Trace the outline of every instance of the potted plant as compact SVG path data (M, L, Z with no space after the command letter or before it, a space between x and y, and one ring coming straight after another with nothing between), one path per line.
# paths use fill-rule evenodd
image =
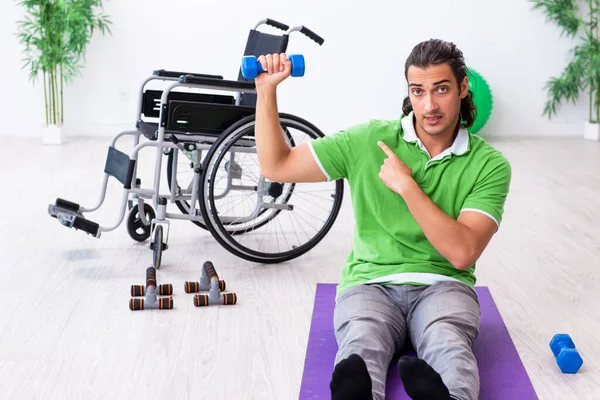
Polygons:
M562 101L568 101L577 102L581 92L589 94L589 117L585 124L584 131L584 139L600 141L600 44L599 36L600 0L584 0L587 5L587 14L580 11L576 0L530 0L534 5L533 9L542 9L547 16L547 20L555 22L561 29L561 36L565 34L573 39L581 31L580 42L570 52L571 60L559 77L552 77L546 84L548 95L543 114L549 117L556 113Z
M111 22L107 16L99 11L102 6L102 0L23 0L18 4L25 8L25 19L17 22L18 28L17 36L24 47L24 68L28 68L30 81L35 82L38 78L43 80L45 112L45 123L42 135L42 141L47 144L62 144L66 138L62 128L64 120L63 84L70 82L83 66L87 46L97 28L102 34L110 33L109 26Z

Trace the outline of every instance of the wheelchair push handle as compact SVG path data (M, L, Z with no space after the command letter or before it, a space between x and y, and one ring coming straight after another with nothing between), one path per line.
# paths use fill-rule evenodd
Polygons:
M300 32L302 33L318 44L321 45L324 43L324 39L311 30L304 26L300 26Z
M264 23L266 24L274 27L281 30L286 31L289 29L289 26L285 24L269 18L267 18Z
M256 78L259 73L267 72L263 69L262 65L255 56L244 56L242 60L241 72L244 78ZM288 58L292 64L291 76L296 77L300 77L304 76L305 70L305 65L304 56L298 54L288 56Z

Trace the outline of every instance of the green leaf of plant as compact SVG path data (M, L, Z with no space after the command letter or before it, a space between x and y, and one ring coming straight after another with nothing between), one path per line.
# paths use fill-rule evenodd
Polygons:
M17 22L17 31L15 35L23 47L24 61L23 68L28 69L30 79L34 80L42 73L50 74L46 83L48 85L55 84L54 88L55 92L62 79L67 82L81 71L84 64L86 49L96 29L100 30L102 34L111 33L106 27L112 23L107 15L99 11L102 7L102 0L21 0L17 4L25 10L25 15L22 20ZM60 104L62 100L62 93L57 91L56 96ZM55 109L55 104L45 103L47 107L51 106ZM52 87L47 85L46 90L50 91Z

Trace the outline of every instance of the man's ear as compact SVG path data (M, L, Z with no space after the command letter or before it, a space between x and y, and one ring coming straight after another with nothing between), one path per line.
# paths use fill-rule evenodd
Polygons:
M469 89L469 83L468 78L469 77L465 76L461 84L461 91L460 96L461 98L465 98L467 96Z

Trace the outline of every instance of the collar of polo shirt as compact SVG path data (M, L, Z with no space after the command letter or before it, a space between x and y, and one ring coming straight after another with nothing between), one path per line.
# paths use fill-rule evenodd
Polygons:
M465 128L461 127L452 145L437 156L429 161L439 160L451 154L457 155L461 155L465 153L469 150L469 133ZM431 159L431 156L417 135L414 126L414 111L411 111L409 114L401 119L401 123L403 131L403 137L406 142L417 142L419 148L427 153Z

